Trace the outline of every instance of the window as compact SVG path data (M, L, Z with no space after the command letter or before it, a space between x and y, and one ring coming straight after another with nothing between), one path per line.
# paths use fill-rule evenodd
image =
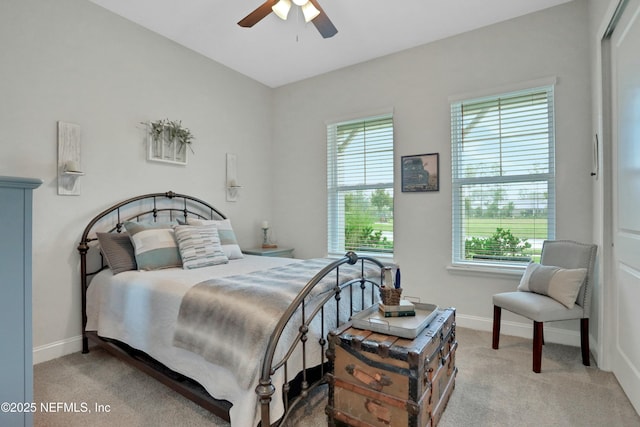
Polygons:
M393 120L391 114L352 121L328 124L327 129L328 155L327 159L328 175L328 253L341 255L350 250L366 253L393 253L393 190L394 186L393 159Z
M453 103L451 107L452 129L453 246L453 263L517 265L533 260L538 260L543 240L555 238L555 191L553 86L549 86L490 97Z

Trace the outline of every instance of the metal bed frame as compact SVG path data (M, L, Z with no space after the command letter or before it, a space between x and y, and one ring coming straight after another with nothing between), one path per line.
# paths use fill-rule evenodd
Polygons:
M345 256L329 264L313 277L296 297L282 316L270 337L261 365L261 373L256 392L259 398L262 426L270 425L270 403L277 388L272 384L272 377L277 370L284 369L285 382L283 386L284 416L273 425L282 425L296 405L307 397L314 388L326 382L325 373L329 361L326 356L329 319L325 317L325 307L329 304L336 304L336 318L330 320L335 328L346 322L356 312L366 309L375 303L382 277L365 278L365 263L372 263L381 269L385 266L377 259L348 252ZM97 257L98 248L96 232L122 232L124 221L149 221L185 219L192 217L203 219L226 219L225 215L205 201L191 196L168 191L164 193L153 193L136 196L115 204L94 217L85 228L77 249L80 255L80 275L82 302L82 353L89 353L89 341L103 348L112 354L148 374L192 401L229 422L230 402L213 398L196 382L167 368L143 353L125 344L98 336L95 331L85 332L87 322L86 295L91 277L108 267L101 254ZM281 360L274 360L277 345L285 327L298 311L302 314L297 336ZM308 343L309 324L319 316L321 325L321 336L317 343L321 348L321 359L318 364L307 365L306 354ZM307 298L314 287L323 279L335 275L335 285L332 291L326 294L310 313L306 313ZM299 345L302 352L302 368L293 381L288 378L287 362ZM359 262L361 266L359 278L345 282L340 280L340 266L347 264L354 265ZM341 319L340 314L343 293L347 294L349 318ZM95 255L94 260L89 257L90 253Z

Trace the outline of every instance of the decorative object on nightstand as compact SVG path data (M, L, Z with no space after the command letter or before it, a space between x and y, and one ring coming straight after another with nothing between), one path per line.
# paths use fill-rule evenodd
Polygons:
M273 257L294 258L294 248L289 248L283 247L279 248L260 248L242 249L243 254Z
M269 226L268 221L264 220L262 224L263 238L262 246L260 246L264 249L272 249L277 248L277 245L269 242L268 235Z

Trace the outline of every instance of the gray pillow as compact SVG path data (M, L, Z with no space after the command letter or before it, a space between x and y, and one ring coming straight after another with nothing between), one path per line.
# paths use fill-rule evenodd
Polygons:
M117 274L126 271L133 270L137 270L137 266L135 257L134 248L127 233L96 233L100 245L101 251L106 260L107 264L114 274Z
M523 291L532 292L548 296L559 302L570 309L573 308L581 286L585 279L587 272L586 268L572 269L566 269L554 266L550 266L533 263L530 263L527 267L518 287L518 291Z

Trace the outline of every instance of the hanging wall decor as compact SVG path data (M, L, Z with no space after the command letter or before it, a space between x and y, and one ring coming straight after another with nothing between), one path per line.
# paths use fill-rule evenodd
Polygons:
M188 150L192 151L191 144L194 138L190 130L182 125L181 121L172 121L165 119L146 123L142 123L148 127L148 160L182 165L186 165L188 157Z
M424 154L405 156L401 156L402 186L402 192L416 192L439 191L439 153Z
M81 127L77 124L58 121L58 162L57 166L58 174L58 195L81 195L81 190L79 177L85 174L81 170Z

